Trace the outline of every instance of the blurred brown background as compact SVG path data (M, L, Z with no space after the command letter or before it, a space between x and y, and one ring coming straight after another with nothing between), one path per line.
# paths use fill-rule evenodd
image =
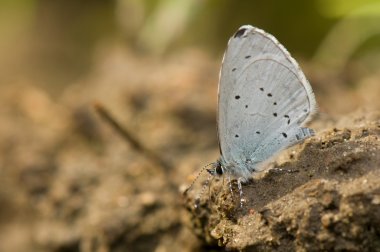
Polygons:
M130 0L110 1L57 1L19 1L1 1L1 79L3 84L27 78L34 80L50 90L67 85L89 73L94 63L94 58L101 48L114 44L126 47L137 55L172 55L186 48L197 48L218 59L224 50L227 40L233 31L243 24L250 23L273 34L298 58L309 60L322 57L324 63L331 61L342 61L340 67L344 67L349 59L360 59L368 63L364 68L377 68L374 64L378 51L379 40L378 35L379 1L374 0L360 1L326 1L322 0L281 2L275 1L260 2L230 1L137 1Z
M327 116L332 120L358 109L378 110L380 106L380 1L339 0L243 1L180 1L164 0L160 1L116 0L112 1L88 0L2 0L0 4L0 200L0 251L189 251L201 249L201 245L183 224L179 193L167 184L171 183L178 187L191 183L193 173L205 164L214 161L218 156L215 120L217 80L221 59L229 37L243 24L252 24L274 35L299 62L315 91L322 116ZM94 101L100 101L145 145L173 165L173 170L165 171L134 150L115 132L95 114L92 105Z

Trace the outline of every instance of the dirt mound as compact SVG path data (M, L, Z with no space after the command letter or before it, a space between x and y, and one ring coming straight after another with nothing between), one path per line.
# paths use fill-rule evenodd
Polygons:
M210 199L204 196L199 206L195 207L194 193L188 199L187 207L192 216L191 223L196 233L208 243L212 244L217 242L219 246L225 246L229 249L243 249L249 251L294 251L299 250L316 251L337 250L360 251L377 251L380 247L380 118L378 113L365 116L361 112L351 115L350 120L343 120L337 124L347 126L326 129L301 145L282 155L282 163L275 166L289 172L283 172L273 169L243 187L245 203L240 207L236 181L233 181L234 196L227 185L222 183L214 183L211 189Z

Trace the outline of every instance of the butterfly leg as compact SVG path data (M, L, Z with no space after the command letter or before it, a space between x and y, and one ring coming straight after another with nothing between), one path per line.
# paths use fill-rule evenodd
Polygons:
M243 204L245 201L243 197L242 182L242 178L238 178L237 182L238 184L239 193L240 199L240 206L242 209L243 205Z
M230 174L229 176L228 174L227 178L229 186L230 192L231 192L231 196L234 197L232 185L231 180Z

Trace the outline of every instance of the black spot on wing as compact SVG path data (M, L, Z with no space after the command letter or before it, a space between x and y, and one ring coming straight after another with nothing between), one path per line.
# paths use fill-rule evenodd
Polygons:
M290 124L290 119L289 115L284 115L284 119L285 118L289 119L287 120L287 124Z
M276 117L277 117L277 113L273 113L273 116Z
M240 29L234 34L234 38L239 38L244 35L244 34L247 29L246 28L242 28Z
M287 134L283 132L282 134L284 138L287 138Z
M245 105L245 108L248 108L248 105Z
M274 102L273 105L277 105L277 102Z
M248 55L244 57L247 59L251 57L252 56Z
M237 95L235 97L236 100L240 99L240 97L241 96Z
M238 138L240 136L237 134L236 133L235 138Z
M264 91L264 87L263 89L261 86L260 91Z
M268 97L272 97L272 94L270 93L267 94Z
M236 68L234 68L233 67L232 72L236 71Z
M260 131L256 131L256 134L260 134Z

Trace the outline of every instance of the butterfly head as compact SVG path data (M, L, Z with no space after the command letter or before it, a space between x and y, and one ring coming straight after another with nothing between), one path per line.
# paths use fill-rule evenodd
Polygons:
M213 165L211 169L207 169L207 172L212 175L215 176L222 176L224 173L221 162L220 161L219 159L217 162L213 163Z

